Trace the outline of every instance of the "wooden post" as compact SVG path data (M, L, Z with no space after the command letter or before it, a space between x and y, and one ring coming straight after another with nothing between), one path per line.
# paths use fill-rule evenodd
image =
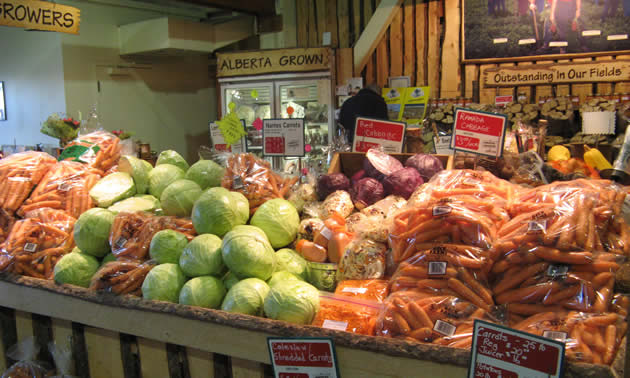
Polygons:
M349 4L348 0L338 0L337 3L338 30L339 32L339 48L347 48L351 46L350 39L349 8Z
M331 47L339 47L338 36L338 30L337 7L337 0L327 0L326 5L327 12L326 19L327 23L327 27L326 31L331 32Z
M122 364L120 342L119 333L99 328L85 327L84 332L89 364L90 378L124 377L124 372Z
M479 67L475 64L469 64L465 66L465 81L464 96L467 98L473 98L474 94L473 86L473 82L479 82Z
M365 84L371 84L376 82L376 78L375 65L374 63L375 59L375 54L373 53L369 58L365 67ZM364 13L363 11L364 17L364 23L368 23L373 14L373 10L371 1L367 0L363 5ZM359 76L362 74L359 72L355 72L355 76Z
M439 14L440 10L440 1L430 1L428 9L428 48L426 64L427 68L428 84L431 88L431 93L430 97L435 98L441 97L440 90L440 20Z
M441 84L440 97L448 97L450 98L459 96L461 92L460 40L461 13L460 0L445 0L444 8L445 12L445 32L442 50Z
M493 104L495 100L496 90L495 88L491 88L485 87L483 80L480 77L479 92L479 102L483 104ZM496 67L496 64L488 64L486 65L481 65L479 68L480 72L487 68Z
M317 28L317 19L315 6L315 2L311 1L307 1L308 11L308 47L317 47L319 39L318 34L319 32Z
M310 1L306 0L297 0L297 9L296 13L297 21L297 47L307 47L309 38L308 33L309 13Z
M362 1L360 0L353 0L353 10L352 14L353 18L353 28L354 34L353 42L355 42L359 39L363 29L361 13L361 9Z
M168 375L169 371L166 344L161 342L149 339L139 337L137 338L141 372L142 377L159 377Z
M390 71L389 75L393 77L402 75L403 69L403 56L404 54L402 40L403 36L402 25L402 8L399 7L396 11L391 23L389 32L390 46L389 52L390 58Z
M247 360L233 357L231 358L232 366L232 378L264 378L264 367L262 364L255 361Z
M428 4L423 1L418 1L415 6L415 44L416 56L417 56L415 80L416 86L424 86L427 82L427 72L426 68L427 62L427 27L428 23L427 18Z
M187 354L188 364L191 378L214 378L214 355L211 353L192 348L187 348L186 352Z
M414 28L415 24L414 19L415 9L413 0L405 0L403 5L404 45L403 76L409 76L412 87L416 81L415 78L416 65L415 63L416 57L414 33Z
M377 84L381 87L385 87L387 84L387 80L389 76L389 58L388 54L387 45L388 39L386 34L381 40L378 45L376 51L377 67Z
M330 30L326 27L328 26L327 17L326 0L316 0L314 4L316 8L317 26L317 42L318 40L317 46L323 46L323 33Z

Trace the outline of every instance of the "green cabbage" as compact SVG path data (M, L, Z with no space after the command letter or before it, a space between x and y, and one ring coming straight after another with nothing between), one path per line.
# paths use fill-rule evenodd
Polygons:
M78 252L75 252L64 255L56 264L54 268L54 279L57 284L70 284L88 288L89 287L91 279L98 269L100 264L96 258L90 255Z
M303 280L307 280L308 276L308 263L300 254L293 250L288 248L277 250L276 254L276 258L277 262L276 271L286 271L294 274Z
M232 288L234 285L240 281L239 277L235 276L237 275L229 271L223 276L223 282L225 286L228 290Z
M194 278L185 283L179 295L179 303L181 304L216 309L220 307L226 294L226 289L221 280L211 276L203 276Z
M225 172L225 169L213 161L211 160L200 160L191 166L186 173L186 178L195 182L204 190L208 188L221 186L221 182Z
M90 196L99 207L104 207L106 208L117 202L130 197L136 194L136 187L132 177L128 173L120 172L116 172L104 177L95 184L89 192Z
M185 177L185 172L176 166L169 164L163 164L155 167L149 174L149 193L157 198L161 198L162 192L172 183Z
M170 229L166 229L155 233L151 241L150 246L149 253L152 259L156 260L158 264L170 263L177 264L184 249L188 245L188 240L185 234Z
M235 313L239 313L251 315L262 315L264 302L270 290L269 286L262 280L255 278L249 278L238 282L228 291L223 301L221 308L222 310Z
M193 277L211 275L218 276L224 271L225 267L223 263L221 252L221 246L222 242L220 238L211 234L204 234L196 237L185 247L179 259L179 264L184 273L189 277Z
M281 320L293 323L302 324L311 324L316 314L319 310L319 292L315 287L303 281L291 280L285 280L272 287L264 302L264 311L266 316L272 319Z
M161 208L160 201L152 195L140 194L123 200L116 203L107 209L115 213L124 212L154 212Z
M160 153L156 162L156 167L164 164L168 164L176 166L186 172L189 168L189 164L186 161L180 154L175 151L171 150L165 150Z
M289 202L283 199L277 198L266 202L259 207L250 221L251 225L261 228L265 233L274 248L278 248L286 246L295 240L299 228L300 222L299 214L293 205Z
M162 193L161 200L161 204L165 215L185 217L190 216L194 204L200 196L202 192L201 188L193 181L182 179L183 180L178 180L169 185Z
M154 167L153 166L150 162L149 162L145 160L141 160L141 161L146 168L149 173Z
M97 208L92 208L81 214L75 223L73 233L74 239L77 246L83 253L89 254L99 258L104 256L110 252L109 238L110 230L114 221L115 215L111 212L105 209Z
M102 266L110 262L113 262L117 260L115 255L113 253L109 253L102 259L101 263L101 267Z
M148 273L142 285L142 291L144 299L153 300L157 300L177 303L179 298L179 294L186 281L186 277L185 276L177 264L166 263L166 264L157 265Z
M127 155L125 155L120 158L118 165L119 172L124 172L130 174L132 177L136 186L136 192L139 194L144 194L148 191L149 185L149 174L153 167L147 168L143 161L135 157Z
M240 277L246 278L251 277L267 280L275 270L275 253L268 241L257 232L249 232L241 230L227 232L222 243L222 255L225 265L234 273Z
M269 240L264 232L259 228L255 226L247 225L238 225L233 228L232 231L235 231L249 233L254 233L258 235L269 242Z
M276 285L288 280L294 280L303 281L301 278L292 273L285 271L279 271L272 274L271 278L267 281L268 285L272 288Z
M241 194L237 192L231 192L226 189L221 187L207 189L194 204L192 212L192 220L194 227L198 234L204 234L209 233L222 237L233 228L238 225L244 225L247 221L249 217L249 204L246 198Z

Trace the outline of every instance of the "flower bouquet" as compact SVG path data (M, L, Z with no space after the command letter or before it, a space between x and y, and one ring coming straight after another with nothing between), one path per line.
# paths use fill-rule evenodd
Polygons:
M44 121L40 130L44 134L59 139L60 147L64 147L69 142L77 137L81 121L75 120L71 117L62 118L58 113L54 113Z

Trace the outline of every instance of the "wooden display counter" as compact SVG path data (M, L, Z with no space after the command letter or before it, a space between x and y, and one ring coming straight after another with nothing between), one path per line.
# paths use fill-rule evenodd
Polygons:
M147 301L140 298L99 293L72 286L60 286L48 281L0 273L0 335L4 350L10 345L31 335L43 344L51 340L72 347L78 376L89 377L246 377L264 377L272 375L266 339L270 336L297 337L331 337L335 343L341 377L462 377L466 375L469 351L378 337L363 336L309 326L298 326L279 321L161 302ZM622 377L625 360L625 347L621 348L612 367L579 363L567 363L566 377ZM0 359L0 372L8 361Z

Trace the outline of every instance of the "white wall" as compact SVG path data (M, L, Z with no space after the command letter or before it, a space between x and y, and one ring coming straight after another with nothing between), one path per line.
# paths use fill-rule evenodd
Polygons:
M65 112L64 82L61 47L61 37L58 33L27 31L17 28L0 26L0 81L4 81L7 121L0 121L0 144L17 144L33 146L37 143L58 144L57 140L44 135L39 132L42 122L51 114L57 112Z

